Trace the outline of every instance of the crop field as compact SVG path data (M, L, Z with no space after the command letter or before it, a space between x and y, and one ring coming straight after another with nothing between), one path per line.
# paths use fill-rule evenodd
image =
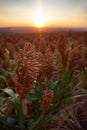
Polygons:
M0 34L0 130L87 130L87 32L68 31L62 32L49 32L27 33L19 33L15 34L15 33Z

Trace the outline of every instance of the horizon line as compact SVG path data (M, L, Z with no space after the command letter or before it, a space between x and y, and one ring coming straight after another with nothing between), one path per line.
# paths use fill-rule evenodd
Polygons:
M21 26L17 25L19 26L0 26L0 28L35 28L39 29L50 28L82 28L87 29L87 27L81 26L47 26L41 27L29 26Z

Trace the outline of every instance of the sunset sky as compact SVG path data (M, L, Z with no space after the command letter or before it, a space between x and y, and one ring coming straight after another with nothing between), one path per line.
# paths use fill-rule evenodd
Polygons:
M86 27L87 29L87 0L0 0L0 27L18 26L39 26L37 27L41 26L60 27Z

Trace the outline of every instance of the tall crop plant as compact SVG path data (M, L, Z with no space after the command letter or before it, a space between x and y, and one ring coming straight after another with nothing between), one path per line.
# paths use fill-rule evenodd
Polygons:
M78 71L77 62L74 62L74 63L73 67L70 67L65 61L64 66L65 67L59 67L58 63L57 65L58 60L54 50L53 52L49 46L43 50L45 51L40 51L41 48L37 49L36 49L34 45L29 44L31 43L26 43L24 47L19 52L14 61L10 59L8 51L5 52L5 57L4 61L3 58L0 63L0 116L0 123L2 130L6 129L7 130L45 130L57 127L64 123L67 119L68 115L70 116L71 115L70 110L66 117L65 116L61 116L61 110L65 108L67 105L71 106L73 100L77 95L81 95L85 94L86 96L86 92L77 90L78 80ZM85 70L84 65L82 69L81 67L81 75L85 84L87 83L86 74L87 76L86 68ZM60 47L60 50L59 50L61 55L62 51ZM75 66L75 71L70 68L74 68ZM55 70L57 73L56 77L55 75ZM72 116L74 121L75 118ZM79 61L78 58L77 56L77 60Z

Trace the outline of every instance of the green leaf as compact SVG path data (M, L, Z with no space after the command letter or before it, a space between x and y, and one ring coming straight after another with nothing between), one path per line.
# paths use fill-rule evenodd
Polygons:
M0 106L2 106L3 102L4 104L5 98L4 97L0 97Z
M13 117L11 116L10 116L7 118L7 122L13 124L15 124L17 120Z
M10 60L10 68L15 71L16 71L16 70L18 66L16 62L14 61L16 60Z
M8 88L2 90L4 91L4 92L13 98L16 98L16 96L13 90L12 90Z
M39 98L33 95L34 96L29 96L27 97L27 101L31 102L34 101L38 100Z
M59 118L58 115L54 115L50 113L49 113L46 118L43 122L43 124L45 127L49 124L55 121L58 121Z
M63 82L60 80L56 82L55 83L54 88L52 89L56 90L62 86L63 86Z
M49 89L54 89L55 84L51 79L48 83L48 85L47 85Z
M31 125L29 129L31 130L35 130L35 127L36 129L38 125L43 118L44 117L44 113L43 112L35 122L31 123Z
M6 83L7 86L9 86L6 78L2 75L0 75L0 82L2 82Z
M64 70L63 73L63 81L65 85L70 84L68 83L72 82L73 77L71 76L73 75L72 71L71 71L67 69L68 70Z

